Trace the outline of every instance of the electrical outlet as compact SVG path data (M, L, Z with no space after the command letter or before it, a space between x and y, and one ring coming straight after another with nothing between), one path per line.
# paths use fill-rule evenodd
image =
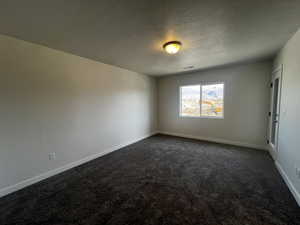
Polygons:
M49 153L48 158L49 156L49 160L55 160L56 159L56 155L55 152L51 152L53 153Z

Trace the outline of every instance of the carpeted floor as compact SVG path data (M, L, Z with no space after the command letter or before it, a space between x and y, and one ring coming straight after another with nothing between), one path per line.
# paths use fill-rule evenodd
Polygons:
M7 225L174 225L295 225L300 224L300 210L284 182L277 171L268 153L263 151L161 135L157 135L58 175L15 193L0 199L0 225Z

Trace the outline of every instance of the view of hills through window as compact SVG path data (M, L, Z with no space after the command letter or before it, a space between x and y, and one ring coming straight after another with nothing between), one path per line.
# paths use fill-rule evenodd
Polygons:
M223 112L224 84L220 83L218 84L198 85L184 86L180 88L181 94L181 116L202 117L223 117Z
M196 85L192 86L185 86L181 87L181 115L184 116L200 116L200 87L199 85Z

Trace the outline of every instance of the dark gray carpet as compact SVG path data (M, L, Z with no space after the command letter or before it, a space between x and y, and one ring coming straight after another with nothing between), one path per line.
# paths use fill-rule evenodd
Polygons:
M133 225L233 225L293 225L300 224L300 210L284 182L277 171L268 153L263 151L161 135L157 135L58 175L23 190L0 199L0 225Z

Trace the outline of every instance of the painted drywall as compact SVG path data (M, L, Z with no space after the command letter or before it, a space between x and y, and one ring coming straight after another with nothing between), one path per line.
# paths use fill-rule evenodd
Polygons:
M292 194L296 195L299 204L300 206L300 177L297 177L296 172L296 167L300 168L300 143L299 139L300 129L300 121L299 117L300 113L300 62L300 29L289 41L279 53L274 62L274 69L280 67L278 66L283 65L282 85L280 111L281 109L280 118L279 129L278 146L277 161L280 165L282 169L287 176L294 193Z
M79 161L93 155L100 154L123 144L128 143L151 134L156 128L156 82L154 78L59 51L6 36L0 35L0 190L23 181ZM49 160L47 155L52 152L56 152L56 160Z
M263 62L253 63L205 71L189 74L163 77L158 80L158 89L159 95L158 99L159 105L159 131L184 136L210 140L259 148L266 148L267 116L269 105L269 86L272 64L271 60ZM224 119L188 118L179 116L179 86L186 85L197 84L202 82L224 82L225 86L224 105L225 109L224 114Z

